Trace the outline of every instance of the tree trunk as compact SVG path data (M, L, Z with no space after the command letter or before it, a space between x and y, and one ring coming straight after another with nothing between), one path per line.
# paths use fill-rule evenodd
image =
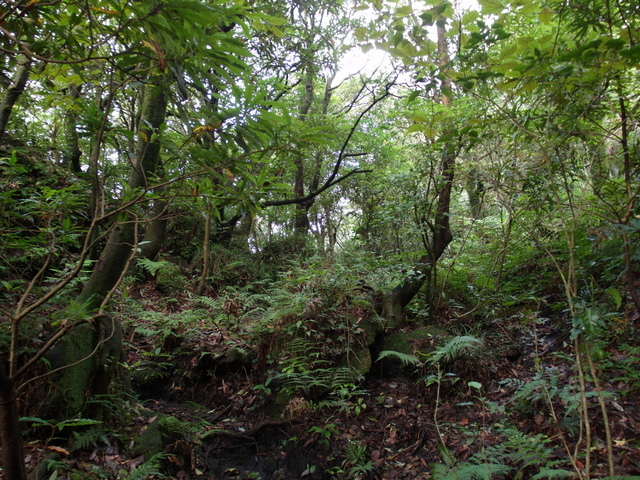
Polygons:
M80 162L81 152L79 146L79 142L77 128L77 115L73 105L67 109L65 116L64 140L63 157L63 164L73 172L77 173L82 171ZM73 84L68 87L68 96L74 103L80 96L80 86Z
M160 196L166 193L166 188L162 187L154 190L158 197L153 200L153 205L151 209L151 216L146 225L146 229L141 244L139 245L140 257L151 260L155 260L166 238L167 222L167 213L168 203L166 199Z
M471 216L476 220L482 218L482 200L484 192L484 186L481 175L476 168L473 168L468 172L465 184L465 189L468 195Z
M4 135L12 110L19 97L24 91L30 72L31 60L25 56L20 56L18 60L16 71L11 84L8 89L4 97L0 103L0 138Z
M428 231L424 233L427 240L427 253L420 258L410 275L388 293L383 300L383 306L382 316L392 328L402 325L405 320L403 310L416 296L427 280L435 279L435 265L453 238L450 226L450 206L456 156L455 150L448 144L442 153L440 163L441 178L439 187L435 214L432 222L428 222ZM440 98L441 103L445 108L449 108L451 104L451 98L449 94L451 87L451 82L446 73L449 62L446 40L445 19L441 16L437 21L438 47L441 70L445 73Z
M210 250L211 218L212 216L208 202L206 202L207 208L205 220L203 244L203 263L202 270L197 292L199 295L203 295L205 291L207 278L209 274L211 255Z
M122 342L121 326L116 318L101 314L90 324L79 326L65 336L47 356L53 369L62 368L52 379L57 387L49 403L50 414L59 418L86 412L86 399L94 393L106 393L116 364L121 354ZM91 314L100 308L109 294L117 285L129 264L136 241L136 224L139 220L130 213L123 213L113 228L101 255L77 300L83 312ZM167 105L167 97L161 85L146 85L135 161L130 172L129 186L132 192L148 189L156 172L161 145L158 139L158 131L164 122Z
M305 81L305 91L299 111L299 120L304 123L307 119L309 111L314 99L314 69L310 61L306 64ZM294 222L294 231L296 235L302 235L306 234L309 228L310 224L308 217L308 212L314 201L295 204L296 212ZM304 197L304 189L305 173L304 158L301 153L295 158L294 162L296 167L294 181L294 195L298 198Z
M0 441L2 465L5 480L27 480L24 462L24 455L22 437L19 422L19 416L16 401L16 397L14 380L7 377L2 360L0 358Z
M111 232L106 245L90 277L78 298L79 302L86 305L87 310L91 311L98 307L111 289L115 286L130 258L135 241L135 224L138 220L132 214L123 214ZM167 105L167 97L161 85L147 85L143 100L138 143L136 150L136 157L133 163L128 184L132 191L149 188L149 182L155 175L159 159L161 145L157 137L159 129L164 122Z

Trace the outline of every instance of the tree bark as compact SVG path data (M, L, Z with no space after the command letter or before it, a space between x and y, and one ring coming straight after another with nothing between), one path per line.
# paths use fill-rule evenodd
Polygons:
M119 220L111 232L106 245L90 277L78 298L79 303L85 304L88 311L93 310L99 306L107 294L116 284L129 260L135 240L134 235L136 218L131 214L124 214ZM155 176L160 156L160 142L157 137L159 129L164 122L167 106L167 97L162 85L146 85L143 101L141 108L142 112L136 155L131 170L128 185L131 191L144 190L150 188L150 180Z
M484 192L484 186L481 175L476 168L472 168L467 175L465 186L468 196L471 216L476 220L482 218L482 199Z
M24 91L30 72L31 60L25 56L21 55L18 60L16 71L14 75L13 80L0 104L0 138L4 135L13 108L20 96Z
M79 142L77 128L77 115L73 105L67 109L65 116L64 140L63 159L63 164L68 167L72 172L77 173L82 171L80 162L81 154L82 153L79 147ZM79 99L81 86L73 84L69 86L67 96L74 102Z
M61 418L87 411L86 399L93 394L106 392L121 353L122 341L121 327L117 319L100 313L91 323L79 326L63 337L47 357L53 369L61 369L51 378L57 387L49 403L49 415ZM129 264L133 251L138 219L131 213L123 213L111 231L104 249L77 301L85 313L92 314L101 307L104 301L118 283ZM133 193L148 189L157 169L161 145L158 136L158 131L164 122L167 105L167 97L162 84L146 85L135 160L130 172L129 187Z
M305 68L305 90L299 111L299 120L305 124L315 95L314 84L313 82L315 71L310 59L309 59ZM308 217L308 212L314 201L312 201L295 204L296 212L294 222L294 230L295 234L303 235L307 233L310 225ZM298 198L304 197L304 187L305 175L304 156L301 154L295 158L294 162L296 167L294 181L294 195Z
M14 380L8 377L2 360L0 358L0 441L2 465L5 480L27 480L26 471L24 463L24 457L23 444L16 401L15 385Z
M206 287L206 281L209 274L211 254L210 251L211 217L212 217L208 202L206 202L207 208L205 220L203 244L203 263L202 270L197 292L199 295L203 295Z
M161 196L167 193L165 187L154 189L157 196L153 201L153 205L151 209L151 218L147 221L146 228L141 244L139 245L140 257L153 260L157 257L166 238L167 222L168 224L167 215L168 201Z

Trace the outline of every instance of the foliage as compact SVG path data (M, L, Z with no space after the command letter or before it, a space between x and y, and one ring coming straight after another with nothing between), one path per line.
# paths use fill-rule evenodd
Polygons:
M379 314L390 289L430 276L423 295L405 309L415 322L441 323L454 336L427 356L384 350L378 356L427 370L426 384L440 384L468 376L467 388L488 387L488 341L483 334L507 319L525 333L532 318L550 318L546 325L574 355L564 352L563 370L536 357L533 377L500 379L499 386L510 392L509 414L560 412L559 429L590 433L593 403L604 403L611 394L598 383L599 368L636 392L638 347L627 340L637 325L640 228L636 166L640 145L635 105L639 86L638 20L633 2L506 0L480 0L477 9L462 10L455 3L362 1L350 12L351 2L224 1L174 0L151 2L105 0L96 4L76 2L11 2L1 11L1 113L9 118L0 147L0 308L2 360L19 391L41 400L23 385L56 383L44 371L55 366L45 352L80 324L92 335L106 310L114 306L129 325L128 340L144 343L127 368L135 384L179 376L181 355L213 355L192 338L218 334L222 345L255 355L258 374L270 371L263 388L310 399L314 407L360 415L368 408L360 377L371 365L369 346L386 333ZM567 473L551 460L552 441L542 435L524 435L510 427L496 426L503 439L459 463L450 459L433 473L444 478L560 478ZM386 51L394 65L386 72L340 79L340 57L351 45L363 52ZM86 312L75 298L92 271L118 277L95 312ZM362 478L373 470L366 445L351 441L334 473L337 478ZM155 130L142 117L143 92L153 84L167 101L167 116ZM147 310L139 305L149 286L125 277L131 263L155 278L155 304ZM40 420L34 413L31 432L51 439L66 426L63 420ZM74 440L78 449L103 441L98 426L87 423ZM104 268L100 255L116 245L124 250L122 272ZM453 238L435 264L433 240L449 224ZM154 458L125 477L159 475L159 458ZM10 87L26 58L29 78L23 90ZM338 435L336 426L312 431L327 444ZM146 169L146 153L157 147L157 169ZM160 255L143 256L155 231ZM113 234L130 228L130 239L113 243ZM190 291L195 276L203 278L197 295ZM444 159L456 157L456 168L441 168ZM450 45L433 42L440 33ZM588 478L590 447L584 453Z
M424 365L423 361L422 361L414 355L396 351L391 350L380 351L377 361L383 360L385 358L389 357L397 359L401 361L405 365L413 365L418 367Z
M554 459L555 455L550 444L551 440L544 435L527 435L512 427L506 427L502 425L494 425L504 440L494 445L484 446L481 450L474 454L466 462L458 462L452 459L448 452L441 450L445 462L440 464L433 464L433 477L439 480L458 479L480 480L481 479L490 480L496 476L511 475L539 479L547 479L568 478L572 477L572 472L557 467L563 462Z

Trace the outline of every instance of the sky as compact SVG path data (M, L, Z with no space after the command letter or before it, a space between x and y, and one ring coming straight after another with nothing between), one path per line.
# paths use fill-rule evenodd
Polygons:
M348 77L355 74L361 74L368 77L378 69L384 71L385 68L389 69L391 65L391 56L386 52L375 48L365 53L362 50L358 45L346 53L342 60L340 61L336 78L336 84ZM457 12L461 12L471 10L481 10L477 0L453 0L454 8ZM414 11L420 11L422 6L426 6L425 0L404 0L414 7ZM367 20L371 20L375 18L375 14L372 9L357 12ZM434 31L434 41L436 40Z

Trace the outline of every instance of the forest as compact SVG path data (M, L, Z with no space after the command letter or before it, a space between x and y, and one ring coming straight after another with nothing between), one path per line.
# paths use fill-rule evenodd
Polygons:
M7 480L284 479L334 480L399 479L471 480L640 479L640 79L640 5L631 0L6 0L0 6L0 478Z

